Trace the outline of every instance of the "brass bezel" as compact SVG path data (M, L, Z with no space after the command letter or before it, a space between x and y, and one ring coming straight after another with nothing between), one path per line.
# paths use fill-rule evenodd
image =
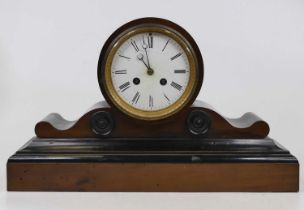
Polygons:
M188 41L180 34L176 31L172 29L165 26L159 25L150 25L148 26L139 26L133 27L117 36L110 45L106 53L106 59L104 77L105 86L105 90L110 99L115 106L120 110L126 114L137 119L146 120L158 120L166 118L173 115L179 111L188 103L195 91L198 82L198 78L199 72L196 55L194 51ZM148 32L154 32L161 33L175 40L182 48L186 54L188 59L190 70L189 82L184 92L180 98L175 102L166 108L154 111L150 111L138 109L133 107L122 99L118 94L115 89L112 81L111 72L111 68L114 56L121 45L131 37L137 34Z

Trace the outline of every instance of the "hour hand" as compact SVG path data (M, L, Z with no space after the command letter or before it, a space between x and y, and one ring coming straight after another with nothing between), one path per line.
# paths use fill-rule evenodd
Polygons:
M140 52L137 56L138 60L142 61L147 68L148 70L149 68L149 67L145 62L143 58L144 58L143 54L141 53Z
M147 73L148 75L152 75L154 73L153 69L150 68L145 62L143 58L144 58L143 54L141 53L140 52L137 56L138 60L142 61L147 68Z

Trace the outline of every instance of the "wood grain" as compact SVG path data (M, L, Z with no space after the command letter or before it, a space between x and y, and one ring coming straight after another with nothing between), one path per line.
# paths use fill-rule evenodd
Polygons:
M200 138L221 138L225 139L230 138L238 138L242 139L257 138L261 139L267 137L269 130L268 124L256 115L252 113L245 113L242 117L234 119L226 118L218 113L209 105L203 102L197 101L190 107L183 110L172 118L160 121L154 122L137 120L128 116L113 108L103 101L96 104L77 120L75 121L68 121L64 119L58 114L51 114L36 124L35 130L37 137L42 138L93 138L98 136L92 130L90 123L91 116L98 111L106 111L111 113L115 121L115 126L113 131L106 137L189 137L193 137L187 128L186 120L190 112L194 110L202 110L208 114L212 123L208 132Z
M298 191L298 164L262 163L217 163L189 164L151 163L147 164L143 163L42 163L38 164L34 163L9 163L7 168L8 178L8 191L93 191L122 192L294 192Z

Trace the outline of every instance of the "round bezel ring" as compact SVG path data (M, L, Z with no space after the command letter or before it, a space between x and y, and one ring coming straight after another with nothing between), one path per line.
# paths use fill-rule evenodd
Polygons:
M200 63L202 68L202 60L199 52L199 58L197 58L197 53L187 39L174 29L162 24L150 23L143 23L127 28L119 33L112 35L112 39L106 43L106 50L104 46L99 62L98 77L102 92L108 102L115 107L127 115L134 118L142 120L159 120L167 118L177 113L191 102L193 102L193 97L196 97L197 94L202 82L202 73L200 67ZM134 107L129 104L120 97L114 87L111 75L111 68L114 56L122 44L134 35L142 33L149 33L147 32L161 33L175 40L182 48L186 54L189 64L190 75L188 85L180 98L169 106L163 109L151 111L143 110Z

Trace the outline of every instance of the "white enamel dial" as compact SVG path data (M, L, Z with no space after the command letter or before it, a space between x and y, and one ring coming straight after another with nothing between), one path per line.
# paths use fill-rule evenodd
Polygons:
M123 100L131 106L137 109L145 111L155 111L164 109L175 103L183 94L189 82L190 72L189 62L186 54L180 45L173 39L163 34L156 32L152 33L140 33L130 37L118 49L113 58L113 61L111 65L111 77L114 89Z

